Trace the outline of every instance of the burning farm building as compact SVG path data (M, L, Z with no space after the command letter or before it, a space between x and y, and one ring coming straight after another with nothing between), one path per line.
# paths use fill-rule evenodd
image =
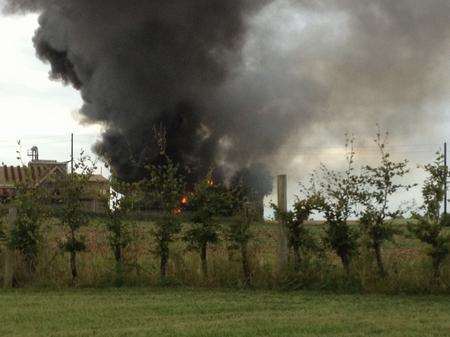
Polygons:
M50 77L71 85L79 91L84 101L79 113L84 122L101 124L105 130L100 141L94 147L94 151L107 162L118 177L126 181L138 181L145 176L145 165L159 163L160 155L158 144L154 141L153 130L161 125L165 131L165 147L167 155L179 165L189 184L193 185L205 177L211 168L216 168L218 181L230 181L232 175L262 160L263 153L254 147L261 144L255 139L247 137L244 122L252 113L235 105L237 101L227 93L226 83L239 64L250 17L269 1L265 0L184 0L173 2L158 0L139 0L132 3L124 0L94 2L89 0L60 0L19 1L7 0L5 10L10 12L25 11L38 12L40 26L35 35L34 42L38 57L51 65Z
M431 136L435 129L423 127L426 119L435 120L433 111L442 110L448 97L448 83L442 76L448 73L450 10L449 2L444 0L341 0L290 1L274 0L112 0L104 1L82 0L6 0L0 3L5 14L35 13L39 15L39 25L33 40L37 56L49 66L51 79L73 86L84 100L78 114L84 123L101 125L104 132L94 149L124 181L139 181L145 174L145 166L159 162L159 150L153 136L153 127L163 126L166 131L166 152L180 166L191 185L203 179L213 166L228 183L236 173L264 162L272 172L294 168L297 161L312 169L320 164L317 159L309 160L298 148L307 147L321 148L328 141L333 142L351 130L370 135L376 124L403 129L412 135L426 130Z

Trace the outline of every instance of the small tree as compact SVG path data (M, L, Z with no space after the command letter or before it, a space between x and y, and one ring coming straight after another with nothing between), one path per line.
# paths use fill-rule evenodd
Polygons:
M209 174L208 177L197 184L193 192L190 197L189 204L189 208L192 212L192 226L185 234L184 239L188 244L188 248L199 252L201 260L203 276L207 278L208 273L207 250L209 245L216 244L219 240L219 231L220 229L219 216L230 215L233 201L231 195L225 187L215 184Z
M360 222L362 231L366 234L370 247L374 253L380 277L385 277L386 272L382 256L382 247L385 241L392 239L395 233L391 220L396 218L403 214L402 210L391 210L390 199L396 193L402 190L408 191L414 185L406 185L398 181L410 172L407 160L397 162L392 160L390 154L386 151L386 147L388 134L386 133L383 138L380 132L378 132L374 141L377 146L380 156L380 163L377 167L367 166L363 167L362 173L360 181L363 188L360 189L359 200L363 206Z
M437 282L439 281L441 268L443 262L450 252L450 235L445 232L446 218L440 214L442 202L445 196L445 183L449 176L448 168L444 164L444 158L442 154L438 153L434 163L425 166L425 170L428 174L428 178L425 181L422 191L424 202L422 208L424 215L417 213L413 214L413 221L409 223L409 229L419 240L428 245L428 254L432 260L433 270L433 279Z
M181 222L180 218L182 198L185 190L185 183L183 177L180 175L178 166L173 163L165 154L165 163L158 165L151 165L147 166L149 177L141 182L141 187L146 198L158 209L162 212L162 217L158 218L155 223L156 227L153 233L157 243L157 253L160 258L160 279L162 283L166 282L170 252L169 249L170 244L174 239L174 235L178 234L181 230Z
M11 233L9 233L9 244L11 248L19 251L23 255L27 268L28 275L33 275L36 269L39 247L39 243L41 240L41 226L48 217L47 200L45 190L37 186L30 180L26 183L23 183L16 186L16 192L11 201L12 206L17 209L17 219Z
M240 251L241 256L242 270L244 278L244 284L246 287L250 287L252 283L252 275L249 257L248 254L248 246L253 236L251 229L252 224L256 222L259 217L258 212L255 208L254 203L247 202L242 204L240 209L237 212L234 219L229 225L226 231L226 237L230 244L230 249L234 249Z
M302 251L304 252L315 248L314 239L305 226L306 223L313 212L319 209L322 204L322 199L316 193L303 199L298 198L294 205L294 211L281 212L276 205L272 204L272 208L274 208L276 213L276 217L282 221L286 226L288 238L288 246L292 249L294 257L294 270L299 272L302 260Z
M134 198L132 185L121 181L114 177L111 177L111 183L112 189L110 193L110 207L107 208L107 214L106 227L109 233L108 240L114 255L116 266L116 285L120 287L123 283L124 269L124 251L131 242L131 238L127 219L133 207L133 202Z
M358 186L358 178L354 173L354 159L355 155L353 138L347 138L346 147L346 158L347 166L345 171L341 173L328 169L325 165L321 165L320 176L313 175L312 180L318 182L317 192L320 196L319 208L324 214L326 226L326 232L325 243L340 257L344 270L348 276L350 273L350 266L352 258L357 249L357 232L349 226L348 220L351 216L356 214L355 210L355 206L357 202ZM311 189L316 190L315 183Z
M57 201L59 204L56 210L56 216L60 223L67 231L65 239L61 244L61 249L69 253L69 259L72 281L72 285L75 285L78 277L77 258L78 253L87 249L83 237L79 235L80 228L87 225L89 221L89 217L84 206L83 201L88 192L88 182L93 173L95 168L89 156L87 156L82 152L79 160L74 166L76 172L61 176L55 179Z
M5 232L3 237L8 239L11 248L20 252L24 258L27 271L30 276L35 273L38 258L39 248L39 244L41 240L41 226L49 215L47 204L48 203L46 190L40 187L33 178L30 170L24 169L24 175L23 180L15 185L15 192L8 202L9 206L15 207L17 211L17 218L13 228L7 236ZM25 166L22 159L21 142L18 140L18 147L16 150L17 159L23 167Z

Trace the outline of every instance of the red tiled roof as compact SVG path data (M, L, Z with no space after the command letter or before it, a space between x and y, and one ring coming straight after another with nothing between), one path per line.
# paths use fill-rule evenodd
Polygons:
M10 166L0 166L0 186L13 186L17 183L20 183L26 181L28 176L28 169L27 167L23 167L17 166L18 167Z
M0 187L13 187L19 183L23 183L28 181L38 184L42 183L49 175L56 171L57 166L53 165L30 165L29 167L21 166L7 166L3 165L5 166L0 166Z

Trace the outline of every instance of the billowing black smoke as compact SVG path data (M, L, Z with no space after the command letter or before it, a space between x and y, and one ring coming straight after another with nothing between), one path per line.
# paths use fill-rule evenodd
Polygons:
M246 194L256 200L262 200L264 197L272 192L273 186L272 175L264 165L257 163L242 169L235 174L230 182L232 187L243 187L247 189Z
M50 77L71 85L81 91L84 102L80 112L86 123L101 123L106 129L101 140L95 147L95 151L107 161L118 175L129 180L139 179L143 174L145 165L160 161L160 150L155 139L155 131L165 130L166 152L170 158L179 164L192 182L203 177L212 169L220 176L224 170L236 170L251 164L254 158L233 160L225 155L226 149L225 138L240 137L238 127L233 134L230 128L218 123L217 114L228 113L239 116L236 112L228 111L232 105L216 106L220 103L213 98L240 60L240 53L247 27L247 19L267 1L263 0L111 0L105 1L79 0L8 1L8 11L30 10L40 12L40 26L35 35L34 42L38 56L51 65ZM223 167L225 156L227 168Z
M146 163L158 161L159 150L154 140L154 128L165 127L167 134L167 153L186 170L192 183L214 168L217 175L228 179L238 171L237 178L260 162L270 167L273 173L289 173L292 182L316 168L322 159L336 164L336 157L326 148L341 143L345 131L355 133L364 146L370 143L376 124L391 131L393 144L438 141L439 134L446 134L450 86L449 74L450 36L450 0L108 0L4 0L7 13L40 12L40 26L34 39L38 56L51 64L51 76L80 90L85 103L80 112L87 123L101 123L106 130L96 149L112 166L118 174L129 179L139 178Z

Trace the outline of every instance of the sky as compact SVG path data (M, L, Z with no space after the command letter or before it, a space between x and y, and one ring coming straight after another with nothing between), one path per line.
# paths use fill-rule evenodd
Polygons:
M29 160L26 155L28 149L35 145L39 147L41 158L65 161L70 159L70 134L75 133L74 151L76 155L83 149L89 152L92 145L96 140L101 129L97 126L80 125L75 116L82 102L78 92L58 82L50 81L48 77L49 67L36 58L32 38L38 25L37 20L38 16L33 14L24 16L0 16L0 42L2 49L0 60L0 112L2 119L0 126L0 162L12 165L19 165L16 153L17 149L22 151L22 159L25 163Z
M376 72L370 75L377 80L373 83L365 82L364 69L356 72L359 58L369 57L347 43L346 32L337 30L346 19L345 15L326 16L292 12L289 7L279 5L269 8L251 22L252 28L243 51L245 62L251 65L266 61L273 69L272 75L279 70L284 71L284 63L298 65L291 70L309 81L292 83L305 91L305 100L316 99L308 93L323 87L332 92L326 99L326 105L315 104L321 115L320 120L304 115L306 128L300 126L297 134L292 134L274 157L274 175L287 173L289 204L299 192L299 182L303 180L322 163L337 169L343 166L345 131L356 136L356 166L376 162L377 154L376 149L371 141L376 132L376 123L391 134L390 150L396 159L409 159L412 172L408 178L408 183L421 183L424 178L423 170L417 167L433 160L435 152L441 148L444 141L449 140L450 130L450 95L434 95L419 101L418 112L410 114L403 109L415 109L414 105L399 104L400 110L393 113L377 115L370 102L374 97L389 102L381 108L391 109L400 100L406 100L401 91L390 93L389 86L393 83L395 91L401 89L396 78L404 69L396 69L394 63L391 78L388 71L382 72L385 79L377 79ZM25 163L27 150L33 146L39 146L41 159L70 160L70 133L75 134L75 154L83 149L89 152L103 130L97 125L81 125L75 116L83 103L79 93L71 87L49 80L49 65L42 62L35 55L32 38L38 25L36 14L0 16L0 43L2 50L0 57L0 113L3 118L0 124L0 162L12 165L18 165L16 150L20 150ZM431 82L423 85L424 91L431 91L430 86L446 90L450 88L450 71L441 71L449 68L441 65L437 68L440 73ZM398 205L403 201L416 199L420 203L420 187L409 193L398 195L393 202ZM411 85L415 77L409 76L404 83L410 95L415 95L415 89L420 91L421 83ZM349 78L360 81L361 86L340 85ZM262 50L262 61L253 59L256 50ZM273 194L267 198L267 204L277 199ZM368 113L358 113L361 107L368 108ZM336 78L320 78L321 74L332 75ZM341 120L347 117L344 127ZM360 96L352 100L351 95ZM327 37L321 40L316 36ZM262 46L265 41L269 46ZM334 107L340 109L333 112ZM412 104L416 101L411 97Z

